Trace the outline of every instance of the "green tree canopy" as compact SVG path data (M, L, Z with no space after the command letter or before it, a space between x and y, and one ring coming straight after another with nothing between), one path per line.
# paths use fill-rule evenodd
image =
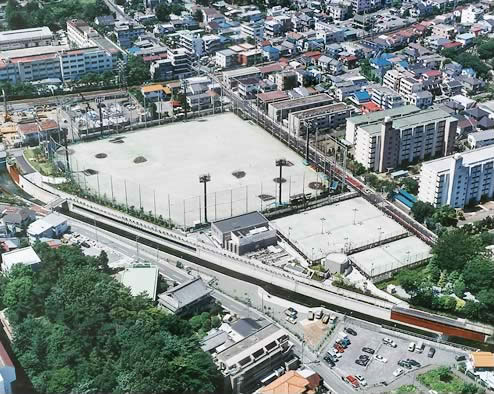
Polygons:
M209 354L202 352L198 343L198 336L189 322L154 307L151 301L143 296L132 297L129 289L118 282L108 273L107 256L85 257L79 248L64 246L56 250L50 249L45 245L39 245L36 249L43 262L39 270L35 272L24 266L14 267L1 287L3 301L8 310L8 315L15 334L13 349L37 391L43 393L80 392L143 392L156 393L217 392L218 374ZM205 330L212 325L207 313L198 317L201 329Z
M131 86L144 84L143 83L150 80L150 75L149 66L143 61L142 57L136 56L129 56L127 65L126 69L127 75L127 83Z
M454 229L443 234L433 248L434 258L440 269L445 269L449 271L456 270L461 271L469 260L478 255L482 252L481 241L476 237L465 234L461 229Z
M432 206L432 204L421 201L417 201L412 207L411 210L412 216L420 223L424 223L425 219L429 217L433 214L435 210L434 206Z

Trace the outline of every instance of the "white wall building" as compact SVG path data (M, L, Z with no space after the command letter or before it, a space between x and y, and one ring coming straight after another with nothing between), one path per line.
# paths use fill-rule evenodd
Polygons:
M0 50L8 50L25 48L43 46L52 45L53 34L49 28L45 26L42 27L14 30L0 32Z
M441 109L433 109L395 119L387 116L384 121L360 126L357 130L355 144L355 159L366 168L378 172L382 172L395 168L404 163L408 163L433 157L443 156L452 153L458 120Z
M476 132L469 134L467 138L470 148L475 149L487 146L494 144L494 130L484 130Z
M482 8L474 6L475 5L471 5L468 7L463 9L461 13L461 24L470 25L471 25L482 19L484 12Z
M494 191L494 179L493 175L494 157L494 146L490 146L474 150L435 160L430 161L423 164L420 177L418 199L425 202L428 202L435 206L448 205L455 208L461 208L473 201L480 201L481 197L492 198Z

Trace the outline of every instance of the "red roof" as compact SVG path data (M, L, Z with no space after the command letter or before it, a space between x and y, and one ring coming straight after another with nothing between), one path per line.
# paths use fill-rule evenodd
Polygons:
M443 48L450 48L461 47L462 45L461 43L454 41L452 42L448 42L443 45Z
M381 107L375 103L371 101L361 105L361 108L364 113L372 112L376 112L381 110Z
M343 61L347 62L356 61L359 59L354 55L349 55L344 57L343 56Z
M268 101L276 101L284 99L288 99L288 94L284 91L270 91L272 92L267 92L258 94L257 96L260 100L265 102Z
M144 62L151 62L155 60L159 60L162 58L158 55L147 55L149 56L144 56L143 59Z
M47 130L57 129L58 128L58 124L55 120L49 119L45 119L41 121L40 120L39 125L42 131Z
M283 70L284 66L282 64L278 63L273 63L259 68L260 73L263 74L269 73L276 72Z
M431 71L424 72L424 76L425 75L429 77L434 77L441 76L441 71L437 70L429 70Z
M54 53L51 54L39 55L28 56L16 58L12 58L11 60L13 63L30 62L39 61L44 60L55 59L57 55Z
M321 52L319 51L309 51L304 53L303 54L303 55L309 57L313 57L317 58L321 56Z
M21 123L17 124L18 133L19 132L23 134L28 134L37 133L39 130L38 124L34 122L30 122L32 123Z

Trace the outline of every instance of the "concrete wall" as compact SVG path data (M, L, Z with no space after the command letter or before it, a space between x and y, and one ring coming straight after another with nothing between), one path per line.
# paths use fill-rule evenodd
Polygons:
M47 204L57 199L58 197L57 195L47 191L37 185L29 180L24 176L19 174L19 173L15 167L7 165L8 171L13 181L21 188L27 193L43 203Z

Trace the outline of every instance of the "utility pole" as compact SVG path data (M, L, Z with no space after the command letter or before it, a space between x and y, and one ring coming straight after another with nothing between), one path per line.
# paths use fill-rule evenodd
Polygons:
M207 215L207 183L211 181L211 177L210 174L204 174L200 176L199 177L199 182L204 184L204 222L206 223L208 222Z
M103 100L103 97L97 97L95 100L99 109L100 130L100 136L103 137L103 124L102 109L101 104Z
M64 140L64 144L66 160L66 166L67 174L70 174L70 167L69 156L67 138L67 133L69 132L64 130L63 132Z
M310 152L309 135L310 130L309 127L312 128L313 126L313 122L311 121L306 122L306 140L305 155L306 165L309 165L310 161L310 157L309 154Z
M283 204L282 203L282 170L283 166L287 166L288 165L288 161L285 159L279 159L275 161L275 164L278 168L279 166L279 205Z
M183 79L182 81L181 79L181 85L183 93L184 100L183 104L184 108L184 117L186 121L187 119L187 95L188 81L187 79Z

